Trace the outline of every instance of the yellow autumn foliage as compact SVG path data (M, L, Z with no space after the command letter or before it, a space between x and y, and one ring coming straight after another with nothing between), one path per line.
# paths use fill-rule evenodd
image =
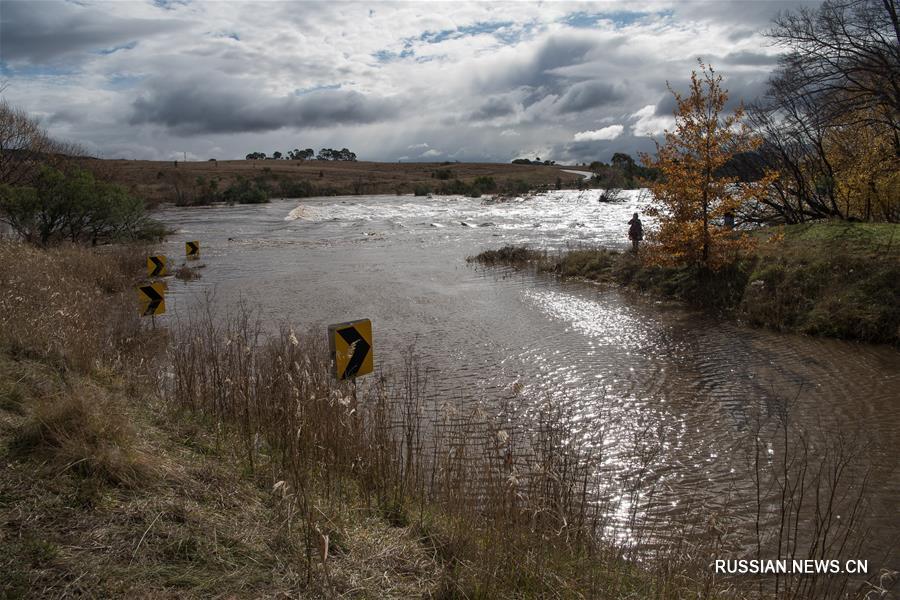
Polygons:
M900 161L893 145L892 133L885 127L879 127L873 124L873 119L866 119L866 115L845 115L844 119L829 130L824 142L826 155L834 173L835 191L842 211L846 217L868 221L895 220L900 216Z
M674 131L665 131L664 143L657 142L657 156L642 155L643 164L660 170L662 177L649 185L655 199L647 214L658 217L658 228L649 234L647 258L653 265L695 265L711 270L717 270L733 262L752 243L746 235L725 226L724 217L735 214L741 206L765 193L773 177L766 177L756 182L742 183L735 177L722 176L721 170L734 155L755 150L760 142L742 121L744 111L742 105L729 115L722 114L729 94L721 86L722 77L711 67L700 62L700 74L692 71L689 95L683 96L670 88L677 102Z

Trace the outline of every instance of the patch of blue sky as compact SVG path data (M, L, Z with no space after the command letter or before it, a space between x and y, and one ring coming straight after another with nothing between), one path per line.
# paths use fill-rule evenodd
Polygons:
M589 28L596 27L601 21L611 21L616 28L622 28L637 23L650 17L669 17L673 15L673 11L668 10L654 12L636 11L624 11L590 12L581 11L569 14L561 21L574 28Z
M226 38L231 39L236 41L240 41L241 39L238 33L231 31L221 31L219 32L208 32L208 36L209 35L216 38Z
M107 88L118 90L123 89L127 89L132 87L144 79L144 76L115 73L107 78Z
M339 84L320 85L314 86L307 88L297 89L293 92L295 96L301 96L309 94L320 91L331 90L336 90L341 88L343 84L337 83Z
M537 25L535 21L530 21L516 28L512 24L499 28L492 33L499 41L507 45L514 45L533 32Z
M20 78L24 79L46 77L63 77L78 74L77 70L70 68L55 66L48 66L44 65L38 66L32 65L19 68L13 67L0 60L0 76L7 78Z
M395 52L388 50L379 50L371 55L380 63L386 63L413 57L415 53L411 46L411 43L408 42L404 44L404 49L399 52Z
M388 50L379 50L371 55L379 62L384 63L415 57L414 43L423 42L427 44L436 44L448 40L484 34L493 34L501 41L508 44L514 43L520 40L523 34L522 29L512 29L514 23L509 21L492 21L490 22L480 22L454 29L435 31L425 31L416 37L404 38L403 43L403 49L399 52ZM418 62L426 62L435 60L435 56L414 58Z
M100 49L92 51L92 53L102 55L109 55L119 51L126 50L131 50L137 46L138 42L136 40L128 43L108 48Z
M439 43L448 39L453 39L484 34L492 34L502 29L507 28L513 24L511 21L485 21L451 29L436 31L426 31L419 35L418 40L429 44Z
M189 0L152 0L153 5L159 8L167 10L173 10L177 6L184 6L189 4Z

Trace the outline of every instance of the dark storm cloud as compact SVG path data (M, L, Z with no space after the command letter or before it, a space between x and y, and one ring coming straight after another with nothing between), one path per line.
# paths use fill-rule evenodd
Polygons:
M168 31L173 32L184 28L187 24L168 20L115 17L103 11L94 10L74 4L47 0L39 1L3 0L0 15L0 60L8 64L39 64L54 61L81 52L98 52L125 47L139 39Z
M624 99L624 94L615 86L604 82L594 81L578 82L569 88L563 97L556 103L559 113L575 113L615 103Z
M587 55L598 48L598 41L568 36L555 35L544 41L531 59L521 64L504 64L503 68L489 74L480 82L482 91L510 90L522 87L529 88L540 88L550 91L556 90L561 76L554 70L584 63Z
M515 113L518 104L506 97L495 96L489 98L483 103L470 115L471 119L478 121L485 121Z
M723 86L728 92L728 97L725 107L725 111L732 111L742 103L746 106L762 97L766 92L768 84L768 76L764 74L757 74L753 76L737 75L725 77L722 82ZM677 104L674 95L667 90L655 106L654 114L658 116L671 116L677 108ZM684 95L688 94L687 84L675 87L680 94Z
M597 160L608 162L614 153L619 152L631 155L635 160L639 160L639 154L643 152L652 152L655 147L651 138L646 137L623 136L612 140L577 141L559 145L554 148L553 155L563 157L569 161L578 163L591 162Z
M208 82L190 80L177 83L168 81L159 91L142 94L133 104L133 113L130 121L133 125L146 123L166 126L182 134L259 132L272 131L286 127L303 128L317 128L353 124L367 124L389 119L397 115L400 106L390 99L370 97L355 91L341 90L320 90L299 96L267 97L260 95L258 82L248 81Z
M675 16L690 20L740 24L746 28L758 31L769 27L773 16L781 12L792 11L802 7L808 7L815 8L821 4L821 0L755 0L743 2L679 2L673 5Z
M659 101L656 105L654 113L657 116L671 116L677 108L677 103L673 94L667 92Z
M776 55L770 55L749 51L741 51L727 54L721 58L722 64L745 66L769 66L773 67L778 63L779 57Z

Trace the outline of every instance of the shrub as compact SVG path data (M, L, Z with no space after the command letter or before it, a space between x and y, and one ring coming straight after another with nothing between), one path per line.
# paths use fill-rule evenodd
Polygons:
M223 200L229 204L250 204L265 203L269 201L269 197L268 186L260 179L250 181L241 178L227 188L223 193Z
M91 173L77 169L66 173L49 167L42 167L30 186L24 187L0 186L0 221L6 222L24 240L44 246L65 241L96 244L100 242L159 238L165 235L164 226L147 216L143 201L128 194L122 187L96 181Z

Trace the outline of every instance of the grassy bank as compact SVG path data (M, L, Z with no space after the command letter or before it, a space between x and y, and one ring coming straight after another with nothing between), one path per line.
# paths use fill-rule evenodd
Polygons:
M519 266L532 265L541 271L627 286L646 293L681 300L698 307L724 311L752 325L788 332L796 332L870 342L900 344L900 225L833 222L770 228L756 232L757 244L754 252L731 267L714 274L704 273L692 267L668 268L647 266L633 254L600 249L577 249L558 254L549 254L522 247L510 247L484 252L471 259L482 263Z
M17 243L0 244L0 275L8 284L0 290L0 455L0 584L3 597L57 597L75 595L110 597L424 597L447 598L579 597L626 598L758 598L756 588L721 579L708 567L713 557L741 550L728 507L710 508L701 496L679 498L690 518L646 525L637 517L664 492L642 478L666 442L645 431L626 460L639 468L621 478L603 475L604 429L572 437L572 414L552 399L524 398L516 388L496 406L456 405L451 397L435 396L413 350L402 369L365 379L358 390L332 379L320 331L305 335L287 326L266 336L250 311L218 315L211 311L155 329L137 319L133 287L144 268L145 249L130 247L39 251ZM837 504L814 517L801 542L814 548L837 543L852 553L856 511ZM797 597L845 597L847 580L794 578L782 585ZM843 483L812 478L803 471L797 494L810 494ZM780 520L795 523L793 498L782 495ZM662 527L667 534L648 557L640 548ZM798 468L841 477L844 471L791 461ZM838 526L823 527L838 510L843 517ZM622 523L609 515L630 514Z

